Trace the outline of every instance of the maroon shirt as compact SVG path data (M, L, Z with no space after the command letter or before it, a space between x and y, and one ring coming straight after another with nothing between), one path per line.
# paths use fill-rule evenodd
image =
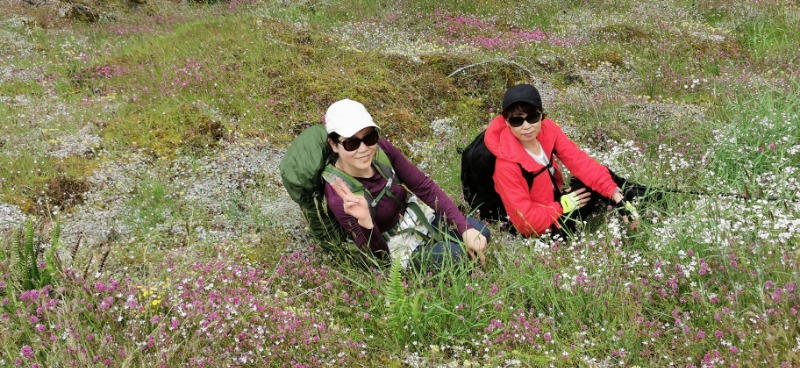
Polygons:
M383 236L383 232L388 231L396 225L405 211L405 203L409 194L402 185L392 185L390 191L403 205L398 205L394 200L384 194L375 208L374 229L368 229L361 227L356 219L344 212L342 199L336 193L330 184L325 182L325 196L329 210L333 213L341 227L347 232L362 251L370 250L372 252L383 251L389 253L388 246ZM437 214L445 218L462 233L469 228L466 218L443 190L413 164L394 146L383 138L377 143L389 158L396 175L420 200L435 210ZM386 185L386 181L375 169L375 174L369 178L356 178L375 198Z

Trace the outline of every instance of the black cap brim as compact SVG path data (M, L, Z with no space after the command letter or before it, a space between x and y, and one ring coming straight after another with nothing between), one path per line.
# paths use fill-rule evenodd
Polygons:
M539 91L533 86L529 84L521 84L508 88L504 96L502 104L502 109L505 110L512 105L519 102L524 102L534 106L535 107L542 107L541 97Z

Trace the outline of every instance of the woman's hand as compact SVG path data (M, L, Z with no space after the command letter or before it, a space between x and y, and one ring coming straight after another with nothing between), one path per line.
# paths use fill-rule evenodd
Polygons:
M630 229L634 230L639 227L640 221L640 217L636 208L634 204L623 199L619 201L618 200L617 205L618 211L622 214L622 218L624 223L628 224Z
M349 215L358 220L359 225L368 229L372 229L374 226L369 209L369 205L363 195L357 195L353 193L341 178L337 177L335 182L332 186L334 190L342 199L344 212Z
M587 189L582 187L574 191L573 192L571 187L566 189L565 193L566 192L565 196L569 197L576 206L570 206L570 208L564 208L564 201L562 201L562 208L564 211L564 213L569 213L576 209L581 208L587 205L591 198L591 192L587 191ZM568 198L564 198L565 201Z
M485 260L484 251L487 249L488 245L486 237L477 230L473 228L468 229L462 234L462 238L467 248L468 253L472 259L476 259L475 258L479 259L482 264Z
M635 230L639 225L640 221L640 217L636 208L633 204L625 200L621 189L617 188L611 198L611 200L615 202L617 207L622 215L623 222L629 225L630 230Z

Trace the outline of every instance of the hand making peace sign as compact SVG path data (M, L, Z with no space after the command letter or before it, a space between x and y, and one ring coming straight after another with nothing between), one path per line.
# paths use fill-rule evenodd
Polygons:
M346 214L347 214L358 220L359 224L363 227L371 230L374 226L369 209L369 205L363 195L357 195L353 193L341 178L337 177L332 186L334 190L343 200L343 208Z

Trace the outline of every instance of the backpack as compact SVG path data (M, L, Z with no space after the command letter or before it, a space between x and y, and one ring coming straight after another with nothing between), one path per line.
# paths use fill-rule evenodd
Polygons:
M479 219L490 221L502 221L506 219L507 215L500 197L495 188L493 177L495 167L496 157L486 146L484 141L485 129L464 149L459 150L462 156L461 165L461 183L464 197L473 212L479 212ZM535 177L551 168L554 160L551 153L549 165L534 173L526 170L519 164L521 172L527 183L529 191L531 189Z
M385 152L379 146L372 162L380 174L387 178L387 187L375 198L353 177L336 168L330 163L334 153L327 141L327 132L324 125L318 124L307 128L294 140L285 153L279 165L283 185L292 199L300 206L303 217L308 221L308 230L311 237L319 242L325 250L331 250L345 242L348 238L333 215L329 213L324 197L324 181L333 182L338 176L346 183L354 194L362 194L371 205L370 209L374 211L374 206L384 193L389 193L388 186L401 184L395 174L390 161Z

